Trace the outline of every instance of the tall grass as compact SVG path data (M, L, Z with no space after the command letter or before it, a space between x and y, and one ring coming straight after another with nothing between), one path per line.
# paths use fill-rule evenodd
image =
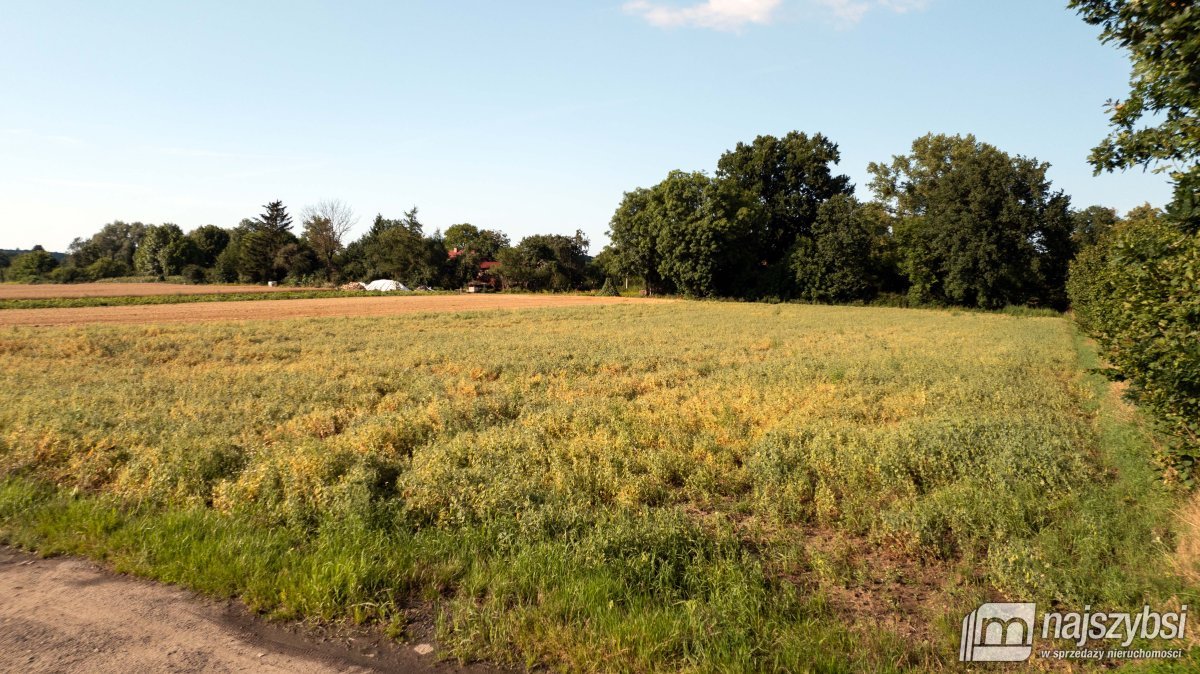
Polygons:
M379 621L401 634L407 621L433 618L441 640L455 656L579 671L919 670L947 666L956 658L958 620L983 596L1120 607L1181 592L1166 569L1173 498L1158 482L1134 426L1108 414L1106 389L1080 369L1089 353L1063 318L891 309L709 303L657 303L565 309L230 324L6 329L0 333L0 475L0 530L8 541L43 550L103 557L120 568L246 600L275 615Z

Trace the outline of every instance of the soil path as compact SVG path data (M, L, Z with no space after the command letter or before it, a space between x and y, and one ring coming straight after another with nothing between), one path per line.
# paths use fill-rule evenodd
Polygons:
M271 625L249 614L239 603L212 601L178 588L113 574L90 562L67 558L45 559L0 546L0 672L44 673L49 672L127 673L132 672L346 672L483 673L493 671L480 667L456 668L370 631L345 629L325 631L295 625Z
M140 323L278 319L317 317L370 317L422 312L439 312L581 306L649 301L637 298L601 297L566 295L493 295L415 295L223 302L153 305L132 305L103 307L16 309L0 311L0 326L29 326L104 323Z

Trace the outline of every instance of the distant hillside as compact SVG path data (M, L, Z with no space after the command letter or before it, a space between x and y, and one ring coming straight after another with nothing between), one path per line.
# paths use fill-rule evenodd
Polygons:
M0 249L0 254L3 254L9 257L10 259L22 254L30 252L30 250L20 249ZM68 253L56 252L49 252L60 263L66 259Z

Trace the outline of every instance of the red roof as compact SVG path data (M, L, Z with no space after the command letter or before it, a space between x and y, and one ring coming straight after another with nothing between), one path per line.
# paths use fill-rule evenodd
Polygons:
M498 266L501 264L497 261L485 261L480 264L480 268L484 270L490 269Z

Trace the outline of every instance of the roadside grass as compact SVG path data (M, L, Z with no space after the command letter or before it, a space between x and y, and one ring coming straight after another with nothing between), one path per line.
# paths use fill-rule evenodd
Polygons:
M709 547L700 553L688 542L679 542L687 550L656 550L657 561L615 570L586 559L568 546L548 541L516 553L486 530L385 531L358 523L326 523L314 530L268 527L198 509L165 512L125 507L105 498L72 496L19 479L0 483L0 517L5 523L5 541L47 555L82 555L102 560L117 571L180 584L217 597L240 597L252 608L279 619L341 619L378 624L402 638L408 624L434 608L443 645L453 653L470 653L516 667L546 662L574 671L711 669L796 671L815 667L828 671L890 671L899 663L915 664L903 644L854 634L831 620L820 600L803 598L791 588L779 587L782 596L768 596L769 585L753 565L743 566L738 556ZM627 535L643 524L628 519L588 537L589 547L628 544Z
M375 622L399 636L414 622L434 625L445 653L453 657L569 671L920 671L955 668L960 618L986 597L1120 608L1191 600L1193 591L1171 569L1180 497L1158 482L1147 446L1154 438L1115 399L1094 368L1094 354L1063 318L895 309L679 302L543 310L230 324L13 328L0 331L0 540L48 554L78 554L105 560L113 568L244 600L272 617Z

